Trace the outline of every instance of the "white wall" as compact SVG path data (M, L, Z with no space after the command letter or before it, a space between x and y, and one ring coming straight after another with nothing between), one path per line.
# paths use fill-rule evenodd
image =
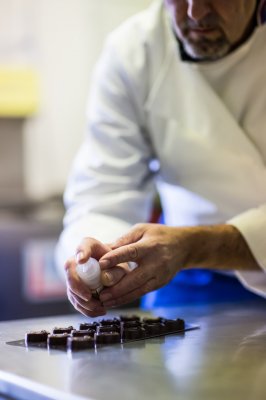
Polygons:
M37 116L29 120L25 125L25 167L27 192L31 197L38 198L62 192L65 184L72 160L85 132L85 109L89 88L91 72L101 50L106 34L127 17L146 7L152 0L34 0L20 0L34 8L31 12L34 31L34 54L41 78L41 107Z

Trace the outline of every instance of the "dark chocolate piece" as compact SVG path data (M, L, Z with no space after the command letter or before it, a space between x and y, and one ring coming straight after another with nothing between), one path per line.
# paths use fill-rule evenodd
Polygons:
M167 333L167 329L165 324L161 322L159 325L160 325L160 333L162 334L166 334Z
M156 317L158 318L143 318L143 323L150 324L148 325L152 324L156 324L162 322L162 318L160 317Z
M87 330L72 330L71 335L73 337L80 337L89 336L94 337L95 330L93 329L89 329Z
M47 338L49 334L50 333L45 330L41 330L43 331L32 331L25 334L25 342L28 343L40 343L47 342Z
M137 328L129 328L124 330L123 332L123 336L122 336L124 340L136 340L145 338L146 334L145 329L140 327L135 327Z
M185 327L184 320L180 319L164 319L164 323L166 328L166 331L170 333L173 332L180 330L184 330Z
M164 326L165 328L164 324L163 327L161 326L162 324L157 322L158 323L144 324L143 327L145 330L147 336L154 336L162 334L164 331Z
M29 332L25 334L25 345L35 344L39 347L45 346L47 343L49 347L66 347L68 342L68 349L76 349L91 348L95 345L102 345L119 343L129 341L140 340L142 339L165 335L177 332L181 332L185 330L185 324L183 319L169 319L161 317L151 318L141 318L135 315L128 316L123 314L119 319L115 318L104 319L97 322L87 323L80 323L79 329L75 329L71 326L61 328L55 327L52 334L44 330L37 332Z
M79 328L79 330L84 330L93 329L95 332L98 325L99 327L99 323L95 322L91 323L80 323Z
M136 315L126 316L128 315L121 315L120 317L120 321L126 322L127 321L139 321L140 323L140 317Z
M120 326L116 325L107 325L103 326L98 326L97 328L97 332L116 332L120 333Z
M120 334L117 332L98 332L100 333L95 333L94 339L96 344L109 344L120 343L121 341Z
M100 324L101 326L112 325L120 325L120 320L116 319L118 318L115 318L111 319L104 319L100 320Z
M52 346L50 347L57 346L66 346L67 344L67 339L69 336L69 334L65 333L61 334L52 334L48 335L47 342L48 346Z
M95 344L94 338L90 336L86 336L82 337L68 337L67 340L67 348L70 350L81 350L94 348Z
M53 330L53 334L59 334L68 333L72 333L70 332L74 329L73 326L68 326L70 327L55 327Z
M141 322L136 320L132 321L134 320L130 321L125 321L121 322L121 327L126 328L132 328L141 326Z

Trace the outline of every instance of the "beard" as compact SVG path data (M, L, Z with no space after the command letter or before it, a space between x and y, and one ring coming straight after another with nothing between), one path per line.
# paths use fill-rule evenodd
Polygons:
M223 57L229 53L231 47L227 40L223 37L214 40L210 40L206 38L202 38L196 41L188 38L181 39L182 44L185 51L191 58L197 59L201 61L213 61Z
M196 24L193 20L188 19L182 23L177 28L177 35L182 44L185 51L190 57L202 61L212 61L223 57L229 53L231 48L231 45L229 41L221 27L221 23L216 15L208 15ZM198 34L193 34L193 30L198 30L196 29L209 30L213 31L211 35Z

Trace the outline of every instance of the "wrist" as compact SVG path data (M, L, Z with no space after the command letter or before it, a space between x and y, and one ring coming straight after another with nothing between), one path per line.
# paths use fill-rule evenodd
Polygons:
M225 270L236 268L239 264L242 256L249 251L242 237L237 229L233 226L225 224L218 225L189 227L186 229L185 235L186 239L186 251L187 255L184 264L184 269L196 268L217 269Z

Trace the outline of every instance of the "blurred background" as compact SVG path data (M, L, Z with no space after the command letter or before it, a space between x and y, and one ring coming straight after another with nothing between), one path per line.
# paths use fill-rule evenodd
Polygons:
M54 264L53 253L58 236L62 228L63 209L62 198L63 191L73 158L84 136L86 127L85 110L90 88L92 73L107 34L126 18L149 5L152 0L0 0L0 271L0 320L23 318L67 313L74 311L66 298L64 282L60 280Z

